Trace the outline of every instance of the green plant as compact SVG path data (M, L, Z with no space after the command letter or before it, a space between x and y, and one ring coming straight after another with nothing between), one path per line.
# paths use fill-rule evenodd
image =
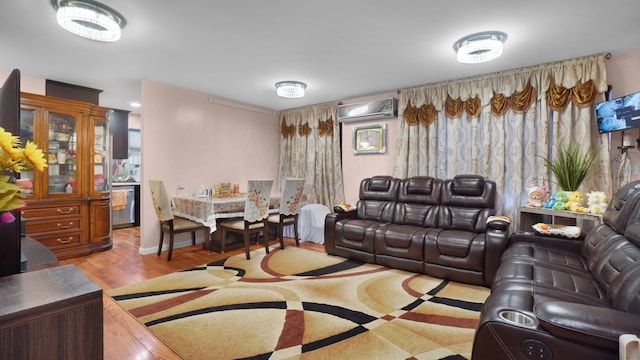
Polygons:
M571 142L562 147L560 147L552 160L548 157L544 157L543 159L548 169L552 171L556 178L557 183L561 190L568 191L576 191L580 185L591 173L596 163L597 158L594 153L583 149L576 142Z

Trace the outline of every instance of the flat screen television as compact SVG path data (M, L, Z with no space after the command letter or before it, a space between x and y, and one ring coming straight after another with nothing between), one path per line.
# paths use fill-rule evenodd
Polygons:
M0 276L5 276L15 274L21 272L21 234L20 217L19 212L15 211L13 215L17 218L14 222L0 226ZM19 134L20 116L20 71L16 68L10 74L3 85L0 89L0 127L15 135Z
M601 102L595 105L596 115L598 123L598 128L600 133L604 133L635 128L640 128L640 92L636 92L625 96L614 99Z

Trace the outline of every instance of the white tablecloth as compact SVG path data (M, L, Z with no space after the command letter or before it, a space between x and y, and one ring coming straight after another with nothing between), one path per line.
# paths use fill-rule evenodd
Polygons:
M201 223L210 228L212 234L217 228L216 220L226 218L235 218L244 216L244 207L247 196L241 195L227 197L216 197L212 198L204 197L174 197L173 200L175 207L173 211L174 215L186 218ZM277 213L280 200L278 196L272 196L270 202L270 213Z

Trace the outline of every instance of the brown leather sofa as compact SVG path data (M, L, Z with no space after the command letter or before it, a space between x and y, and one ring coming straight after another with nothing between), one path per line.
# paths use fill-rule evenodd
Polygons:
M380 176L364 179L361 183L358 203L355 211L328 214L325 220L325 248L327 253L418 273L423 273L440 278L478 285L491 286L500 262L500 258L508 242L508 222L498 220L487 223L488 218L493 215L496 192L495 183L475 175L460 175L452 179L443 180L431 177L415 177L400 179L387 176Z
M475 335L472 359L618 359L618 338L622 333L640 334L640 181L628 184L615 193L603 217L603 224L591 230L582 242L518 233L513 234L493 283L491 294L484 305Z

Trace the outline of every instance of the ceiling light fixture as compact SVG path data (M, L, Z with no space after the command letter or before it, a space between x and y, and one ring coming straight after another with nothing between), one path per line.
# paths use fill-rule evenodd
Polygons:
M58 24L71 33L93 40L98 41L111 42L119 40L122 28L125 26L126 22L123 16L116 11L100 3L90 0L51 0L53 7L56 11Z
M296 81L283 81L275 84L276 90L277 95L284 98L299 98L304 97L307 85L304 83Z
M462 63L471 64L489 61L495 59L501 55L503 51L503 46L507 36L504 32L489 31L491 32L481 32L466 36L455 42L454 49L457 54L457 60Z

